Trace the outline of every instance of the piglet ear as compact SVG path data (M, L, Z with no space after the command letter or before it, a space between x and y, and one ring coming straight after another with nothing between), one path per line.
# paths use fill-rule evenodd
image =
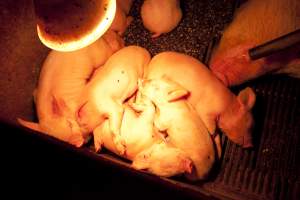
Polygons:
M57 116L61 116L63 115L65 111L70 111L67 109L69 109L64 100L62 99L60 99L56 98L53 94L52 96L52 100L51 104L52 108L52 114Z
M179 87L177 88L175 88L169 91L167 95L167 98L168 102L176 101L177 100L188 95L189 93L186 89Z
M252 108L254 105L256 100L256 96L253 90L249 87L247 87L238 94L238 98L237 96L239 102L244 105L247 110L253 109Z
M52 109L52 111L53 115L60 116L64 115L63 114L60 103L54 95L53 94L51 103Z
M167 94L167 101L170 102L175 101L179 99L188 95L189 93L190 92L176 82L170 79L167 75L163 75L162 78L162 80L166 81L169 85L168 91Z

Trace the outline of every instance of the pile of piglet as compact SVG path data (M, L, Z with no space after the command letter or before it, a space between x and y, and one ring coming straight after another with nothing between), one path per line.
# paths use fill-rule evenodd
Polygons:
M110 29L94 43L82 49L71 52L63 52L51 51L43 64L37 88L34 92L34 97L39 123L18 119L22 125L79 147L83 146L93 137L95 149L99 153L103 147L131 161L133 168L148 171L156 175L168 177L183 173L188 180L200 180L206 178L214 165L221 155L221 142L218 130L222 131L230 140L244 147L252 147L252 129L254 121L251 112L255 102L256 96L252 89L248 87L240 91L238 95L233 94L227 86L230 85L232 76L226 75L226 64L236 62L230 58L226 63L227 50L221 51L221 47L214 52L211 64L212 71L195 58L181 53L168 51L160 53L151 58L149 52L144 48L137 46L125 46L122 36L132 19L128 14L133 0L117 0L117 10L115 19ZM172 31L181 20L182 16L179 0L160 1L156 0L145 0L141 10L144 27L153 33L152 37L158 37L162 34ZM250 78L238 77L237 84Z

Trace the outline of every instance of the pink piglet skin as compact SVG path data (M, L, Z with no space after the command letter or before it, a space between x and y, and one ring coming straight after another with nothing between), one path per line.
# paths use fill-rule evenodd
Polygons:
M34 97L39 123L29 122L19 119L20 124L74 145L78 147L84 144L89 137L89 132L81 128L76 121L75 114L77 111L78 102L79 98L85 89L87 82L93 74L95 70L102 66L112 54L124 46L124 43L121 37L112 31L108 31L94 43L86 47L76 51L66 52L51 51L44 62L40 73L38 85L34 93Z
M93 77L87 85L87 86L79 101L77 116L77 121L81 127L90 132L91 132L99 125L104 122L104 120L108 119L110 129L114 137L114 140L117 145L117 147L121 154L125 153L124 143L120 137L120 133L121 123L124 111L123 103L134 94L137 89L137 80L142 77L145 66L150 62L150 54L146 49L136 46L127 46L113 54L108 60L103 67L96 71Z
M180 1L178 0L163 0L165 1L157 0L148 0L143 2L143 4L141 8L141 17L144 25L146 29L148 29L152 34L153 32L152 38L158 37L159 36L164 33L167 33L171 31L176 28L176 26L180 23L182 16L182 12L180 6Z
M238 96L234 95L209 69L196 59L190 56L174 52L163 52L153 57L146 70L144 77L148 79L159 78L165 76L175 81L188 90L190 94L187 98L190 103L196 110L211 134L215 133L217 126L234 142L244 147L248 147L252 146L251 138L252 134L252 127L254 123L251 110L255 103L256 96L251 88L247 88L241 91Z
M167 140L177 148L183 151L192 161L195 168L192 173L188 174L187 177L190 180L206 179L215 161L216 155L212 138L200 117L195 110L184 97L190 93L188 91L176 82L164 76L160 78L150 79L145 79L139 86L139 93L148 97L154 104L159 112L157 112L154 121L154 125L159 131L164 132L168 135Z

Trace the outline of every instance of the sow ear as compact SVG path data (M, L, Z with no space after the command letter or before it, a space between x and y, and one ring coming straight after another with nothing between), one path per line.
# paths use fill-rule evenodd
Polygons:
M248 87L246 88L239 93L237 99L238 97L238 101L243 105L244 105L247 110L253 109L252 108L254 105L256 100L256 96L253 90L249 87Z

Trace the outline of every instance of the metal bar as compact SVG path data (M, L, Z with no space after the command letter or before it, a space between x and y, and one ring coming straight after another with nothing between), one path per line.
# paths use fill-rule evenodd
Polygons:
M253 48L249 50L249 55L251 59L252 60L256 60L263 57L271 55L280 51L282 51L299 43L300 43L300 29L280 37Z

